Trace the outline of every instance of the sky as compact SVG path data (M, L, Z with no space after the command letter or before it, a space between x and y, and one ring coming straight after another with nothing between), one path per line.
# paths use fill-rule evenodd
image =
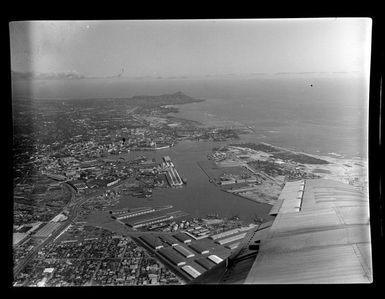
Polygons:
M151 76L197 76L231 74L268 73L285 72L289 73L308 72L359 72L367 74L370 67L371 19L365 18L330 18L326 19L282 19L216 20L90 21L50 21L10 22L11 70L18 72L55 73L69 73L100 77L118 75L124 67L124 76L130 77Z

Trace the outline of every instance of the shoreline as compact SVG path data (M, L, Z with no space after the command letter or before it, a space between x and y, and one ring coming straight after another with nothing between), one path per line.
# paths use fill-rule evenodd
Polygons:
M353 157L355 158L339 157L333 157L322 155L309 154L302 151L295 151L263 142L260 143L271 146L278 149L296 154L303 154L319 159L327 161L329 164L317 164L301 163L304 167L306 171L319 175L322 179L329 179L338 181L358 187L363 191L368 192L368 183L369 179L368 174L368 160L363 158Z
M302 151L297 151L292 149L286 148L269 143L265 142L259 142L260 144L264 144L278 149L290 152L296 154L302 154L310 156L314 158L322 159L327 161L330 160L334 161L337 160L358 160L363 161L367 160L367 158L358 156L354 157L348 157L341 154L332 152L333 153L327 153L330 155L320 154L315 154L309 153Z
M281 129L273 127L271 128L265 126L264 124L258 126L258 120L246 120L240 121L239 119L233 120L221 120L222 117L216 113L214 113L214 119L207 118L206 115L213 114L211 104L209 109L197 109L195 108L191 111L185 110L185 108L178 109L178 113L173 113L174 116L190 120L194 120L204 124L204 126L209 127L215 126L222 127L253 127L254 142L269 144L277 148L280 148L297 153L303 153L309 155L322 157L341 158L368 160L368 148L360 148L353 152L349 151L354 147L343 147L346 149L331 148L327 148L321 151L322 145L315 147L307 148L305 144L296 144L290 145L279 143L278 144L276 136L284 133ZM223 98L217 98L207 97L203 103L208 103L222 99L224 104L228 102ZM190 104L196 105L200 103L191 103ZM368 143L364 139L363 144ZM296 150L301 147L304 150ZM267 142L263 140L269 140Z

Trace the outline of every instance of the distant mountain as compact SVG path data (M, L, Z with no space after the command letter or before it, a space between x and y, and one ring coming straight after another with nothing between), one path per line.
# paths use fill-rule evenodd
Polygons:
M173 98L178 99L183 98L187 98L191 99L192 98L186 95L180 91L179 91L172 94L166 94L154 96L145 95L133 96L133 98L167 98Z
M186 103L197 102L205 101L202 99L196 99L186 95L183 92L179 91L172 94L166 94L154 96L145 95L141 95L135 96L129 99L129 100L134 101L140 101L141 106L142 105L146 105L147 102L150 105L155 105L153 104L162 105L184 104Z

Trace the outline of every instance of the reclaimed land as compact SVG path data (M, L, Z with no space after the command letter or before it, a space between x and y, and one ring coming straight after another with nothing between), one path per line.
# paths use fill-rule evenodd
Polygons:
M264 151L262 152L270 153L274 158L284 160L289 160L297 163L306 164L329 164L329 162L325 160L313 157L307 154L295 152L289 150L276 147L266 144L262 143L258 144L250 143L243 143L241 144L231 144L231 146L235 146L239 147L248 148L259 151Z
M281 187L275 184L272 184L270 180L268 181L264 181L260 184L256 186L250 187L250 183L236 183L228 185L220 185L220 177L225 173L239 174L245 171L243 167L238 166L234 167L221 167L217 166L215 162L211 161L198 161L197 164L207 176L210 180L213 183L222 191L227 192L252 201L254 202L267 204L274 205L277 199L281 189Z

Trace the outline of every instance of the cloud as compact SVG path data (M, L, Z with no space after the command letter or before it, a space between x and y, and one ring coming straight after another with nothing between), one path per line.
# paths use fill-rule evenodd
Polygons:
M85 78L85 76L76 71L51 72L46 73L32 72L20 72L12 71L11 74L13 80L53 80L74 79L80 79Z

